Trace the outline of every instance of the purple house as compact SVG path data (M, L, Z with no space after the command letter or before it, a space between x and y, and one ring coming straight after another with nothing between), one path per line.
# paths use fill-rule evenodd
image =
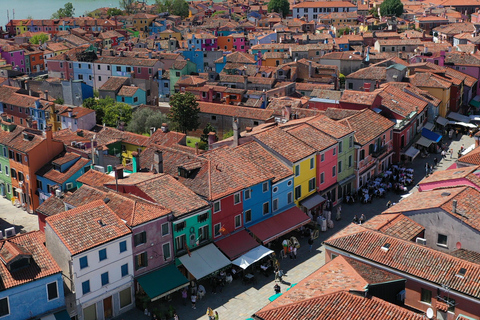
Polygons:
M446 52L445 55L445 64L463 73L470 75L476 79L480 79L480 57L476 55L460 52ZM480 93L480 82L478 80L475 89L477 91L473 92L472 97Z
M1 56L5 61L6 59L7 64L11 64L14 70L19 70L17 71L25 72L25 60L24 53L23 49L15 45L2 45L4 46L0 46L0 52Z

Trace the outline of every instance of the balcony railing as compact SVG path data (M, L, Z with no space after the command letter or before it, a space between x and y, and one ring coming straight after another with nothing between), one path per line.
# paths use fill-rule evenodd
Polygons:
M388 145L384 145L384 146L377 148L377 150L372 153L372 157L377 158L384 154L388 149Z

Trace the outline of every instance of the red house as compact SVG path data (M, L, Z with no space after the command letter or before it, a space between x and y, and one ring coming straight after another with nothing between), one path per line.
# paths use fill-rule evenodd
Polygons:
M344 91L339 104L339 108L345 109L358 110L362 110L366 108L372 109L380 107L382 99L378 94L378 92L369 92L369 84L365 82L365 92L361 91L347 90Z

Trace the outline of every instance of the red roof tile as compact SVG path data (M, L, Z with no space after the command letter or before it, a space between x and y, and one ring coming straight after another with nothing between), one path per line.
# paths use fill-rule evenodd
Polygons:
M363 224L362 225L363 227L370 228L374 230L378 230L385 234L397 237L402 239L411 241L415 239L425 228L416 222L402 214L382 214L373 217Z
M393 122L386 118L369 109L365 109L361 112L339 121L341 123L348 127L355 132L354 137L355 137L355 141L361 145L365 145L371 141L380 137L384 134L389 130L393 128L394 124Z

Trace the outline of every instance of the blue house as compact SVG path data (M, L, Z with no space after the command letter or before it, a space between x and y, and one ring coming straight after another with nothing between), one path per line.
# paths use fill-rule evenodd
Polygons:
M46 113L55 111L54 108L53 103L51 107L52 108L46 108L38 101L35 102L35 106L34 108L30 108L30 115L32 119L32 121L36 121L37 123L37 127L39 130L43 130L46 128L47 124L47 120Z
M225 54L224 53L223 57L216 60L215 61L215 70L217 73L221 73L227 62L227 55Z
M93 77L94 79L93 70L93 64L94 63L77 61L73 63L74 79L75 80L79 80L83 81L88 85L92 87L94 86Z
M190 50L202 51L202 39L197 38L195 35L195 34L192 33L188 38L187 44L187 48Z
M157 80L158 84L158 89L159 97L160 101L164 101L164 99L169 98L170 94L170 83L169 70L158 70L158 76L156 80Z
M116 101L126 103L130 105L135 106L142 104L146 104L146 92L138 87L130 86L122 86L118 93L116 97Z
M190 60L192 62L196 65L196 69L198 73L202 73L205 72L204 67L204 53L203 51L193 50L183 50L185 51L181 51L181 53L186 60Z
M149 35L154 35L161 32L166 30L166 20L162 20L158 21L153 21L153 23L148 27L149 29Z
M5 320L36 319L49 316L54 319L69 320L69 316L65 309L65 303L62 274L61 270L44 245L45 236L40 230L28 233L16 235L0 241L0 257L2 261L0 268L2 276L2 288L0 292L0 318Z
M82 175L90 169L91 160L84 158L74 153L67 152L67 153L61 155L37 171L36 176L40 202L41 203L53 195L55 188L63 192L64 192L76 189L76 180Z

